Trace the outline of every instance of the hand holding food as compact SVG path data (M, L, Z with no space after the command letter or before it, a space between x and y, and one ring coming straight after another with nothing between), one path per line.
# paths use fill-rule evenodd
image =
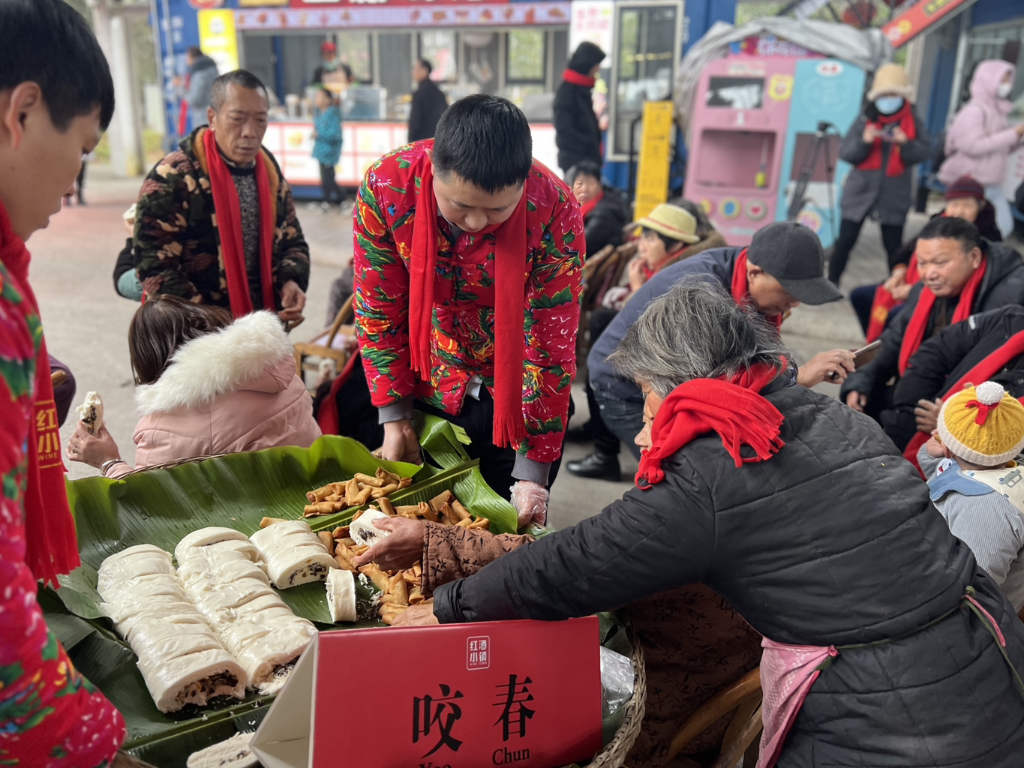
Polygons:
M374 562L386 570L402 570L410 568L422 557L425 526L424 521L398 517L385 519L374 520L373 524L376 528L389 534L372 545L369 550L356 558L354 565L358 567Z
M69 440L66 453L70 461L81 462L98 469L108 462L120 459L119 449L105 426L101 426L97 436L93 436L84 422L79 422L78 427Z
M96 392L89 392L86 397L82 405L78 407L81 423L91 435L97 436L104 423L104 409L102 399Z
M533 521L541 526L546 522L547 510L550 494L548 490L538 484L520 479L512 488L512 496L511 500L518 513L518 527L521 528Z

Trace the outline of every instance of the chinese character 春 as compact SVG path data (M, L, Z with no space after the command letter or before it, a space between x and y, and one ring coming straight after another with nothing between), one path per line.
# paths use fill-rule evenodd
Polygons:
M443 746L447 746L453 751L457 751L463 742L451 736L452 727L462 716L462 708L454 701L463 698L461 691L455 691L453 695L449 686L440 683L442 698L434 698L427 694L422 698L414 697L413 728L413 743L417 743L421 737L430 737L432 727L436 726L435 730L438 735L438 743L422 757L431 755Z
M530 677L526 677L520 684L517 679L517 675L509 675L509 684L497 686L500 692L496 695L503 700L491 706L503 706L502 712L495 724L501 723L503 727L503 741L509 741L510 733L517 729L519 738L525 737L527 721L533 718L535 711L527 707L526 703L535 700L529 692L528 685L533 683Z

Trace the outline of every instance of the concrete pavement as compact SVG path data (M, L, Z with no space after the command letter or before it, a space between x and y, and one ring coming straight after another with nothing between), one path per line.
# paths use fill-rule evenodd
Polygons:
M71 367L78 382L78 402L92 389L104 397L107 424L127 461L134 459L133 431L137 419L133 399L133 383L127 348L127 327L138 305L119 297L114 290L112 275L115 260L127 237L121 215L135 199L142 179L124 181L107 178L102 167L91 168L84 207L69 207L53 218L48 229L35 234L28 243L33 256L31 279L40 302L49 351ZM292 334L298 341L312 336L324 323L329 285L351 257L351 217L334 212L324 214L299 204L299 217L310 246L313 263L305 323ZM845 300L825 307L797 309L785 324L784 338L799 363L820 351L837 347L855 348L863 338L851 309ZM620 497L630 486L638 464L624 448L621 455L623 482L590 481L574 477L563 468L553 489L550 522L557 527L564 527L593 514ZM882 281L887 271L876 226L868 223L852 256L842 286L845 291L857 285ZM589 416L581 385L573 386L577 410L573 424L580 424ZM582 458L589 452L589 446L566 445L565 461ZM90 467L69 463L70 477L75 478L96 474ZM912 216L907 233L923 225L924 216ZM65 445L75 426L71 422L61 432ZM821 384L822 391L835 394L836 386Z

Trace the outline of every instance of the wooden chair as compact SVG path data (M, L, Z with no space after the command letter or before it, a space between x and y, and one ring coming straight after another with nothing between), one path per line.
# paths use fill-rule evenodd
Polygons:
M305 371L318 371L318 364L309 363L308 358L314 357L333 359L339 372L347 363L355 332L352 322L354 315L353 306L354 294L342 306L330 327L323 330L313 338L305 342L294 343L294 350L297 374L303 379Z
M733 712L733 718L726 732L719 755L713 764L713 768L733 768L743 758L744 768L756 765L759 744L757 740L763 728L761 713L762 692L759 667L747 674L734 684L718 692L686 720L672 741L665 760L670 761L690 742L723 717Z

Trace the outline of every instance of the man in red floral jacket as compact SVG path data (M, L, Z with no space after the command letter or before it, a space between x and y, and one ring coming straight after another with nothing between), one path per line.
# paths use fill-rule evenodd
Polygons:
M37 580L50 582L79 565L75 528L67 498L49 364L37 304L27 280L30 257L24 241L60 210L62 196L71 191L85 155L95 148L114 111L114 89L108 65L86 21L63 0L0 0L0 365L0 765L21 768L87 768L125 764L128 758L116 756L125 736L125 722L110 702L74 669L36 600Z
M564 183L533 159L530 129L523 112L504 99L477 94L452 105L439 122L435 139L405 146L381 158L366 173L355 214L355 316L360 348L372 396L384 428L384 458L419 462L419 446L411 424L415 399L420 410L440 414L466 429L472 441L468 452L481 460L481 472L499 494L511 492L522 522L546 518L547 489L556 474L570 411L570 385L576 369L575 347L585 246L583 221L578 204Z

